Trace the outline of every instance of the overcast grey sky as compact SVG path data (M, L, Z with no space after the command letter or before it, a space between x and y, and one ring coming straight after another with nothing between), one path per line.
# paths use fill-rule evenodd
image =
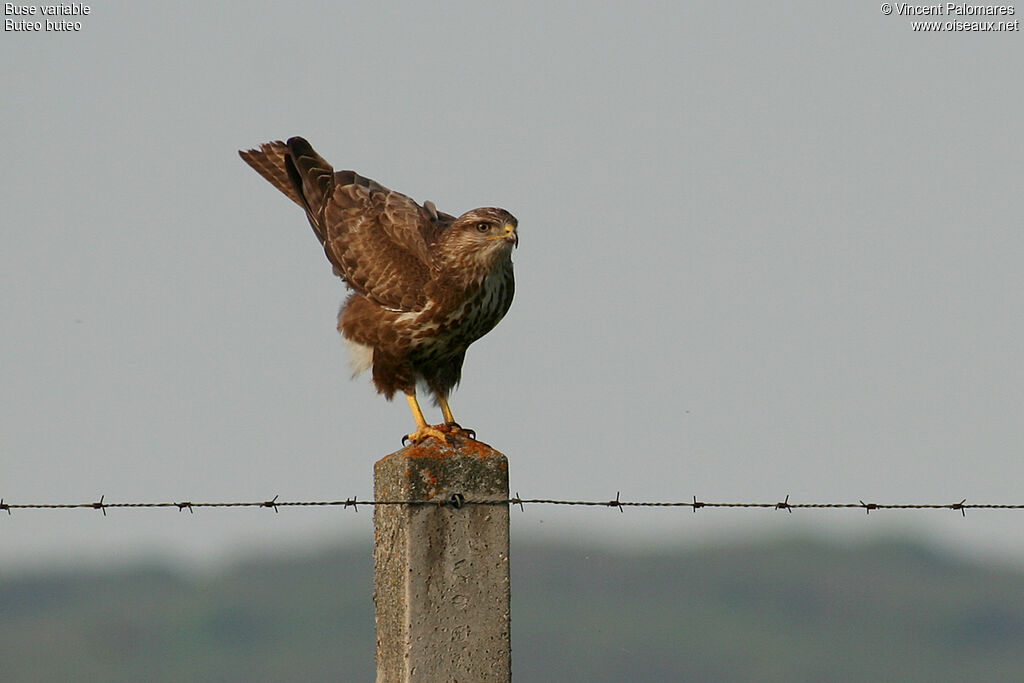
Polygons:
M385 403L364 377L352 383L334 317L344 293L300 211L238 159L236 150L295 135L305 135L325 158L455 214L480 205L504 206L520 219L516 301L499 328L471 348L452 406L458 419L511 458L511 487L525 496L645 500L847 501L1024 503L1024 360L1023 44L1020 33L922 33L875 2L608 3L588 9L578 3L93 3L78 32L5 32L0 42L3 137L0 494L8 503L169 500L333 499L372 495L372 467L413 425L405 402ZM0 518L0 561L6 566L159 553L187 563L371 535L369 511L302 509L273 513L257 510L63 512L25 511ZM665 544L807 530L837 539L897 530L986 555L1024 559L1024 516L1014 512L932 512L628 510L532 507L512 515L516 538L586 535L612 543L641 540Z

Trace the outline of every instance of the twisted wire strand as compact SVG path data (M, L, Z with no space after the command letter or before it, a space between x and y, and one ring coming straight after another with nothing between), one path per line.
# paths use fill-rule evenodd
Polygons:
M260 501L194 502L106 502L103 495L98 501L83 503L9 503L0 497L0 510L11 514L16 510L64 510L81 509L100 510L105 516L107 509L147 509L166 508L192 512L205 508L268 508L277 512L282 508L315 507L340 507L358 510L358 506L440 506L458 508L477 505L492 506L517 506L524 511L526 505L578 506L587 507L613 507L622 511L626 508L690 508L693 512L705 508L770 509L792 511L800 509L861 509L869 513L874 510L954 510L965 514L967 510L1024 510L1024 504L984 503L969 503L964 499L954 503L877 503L860 500L856 502L790 502L788 494L781 502L719 502L698 500L695 496L690 501L622 501L618 492L612 500L582 500L520 497L475 499L456 493L429 500L379 500L350 498L342 500L313 500L281 501L278 496Z

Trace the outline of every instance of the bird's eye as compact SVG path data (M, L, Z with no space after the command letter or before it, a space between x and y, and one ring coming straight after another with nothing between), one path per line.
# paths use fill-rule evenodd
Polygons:
M490 230L490 226L487 222L481 222L476 224L476 230L482 233Z

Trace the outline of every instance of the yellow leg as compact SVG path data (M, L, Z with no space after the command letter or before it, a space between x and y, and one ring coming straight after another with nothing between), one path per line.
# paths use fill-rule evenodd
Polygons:
M416 431L407 435L407 439L413 443L418 443L428 437L432 436L439 439L444 442L447 442L447 438L444 432L427 424L419 405L416 396L415 391L411 392L406 392L406 397L417 425Z
M420 428L428 426L417 400L415 392L405 394L418 428Z
M446 430L454 434L459 434L474 439L476 435L474 430L470 429L465 429L456 423L449 405L445 397L438 393L436 395L444 416Z
M440 394L436 394L446 423L454 423L455 421L449 405L445 397Z

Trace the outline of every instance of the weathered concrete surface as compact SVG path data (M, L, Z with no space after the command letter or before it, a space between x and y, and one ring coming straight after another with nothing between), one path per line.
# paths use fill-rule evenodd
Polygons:
M509 556L509 506L467 504L458 509L450 505L377 505L374 512L375 554L376 661L378 683L472 683L509 682L511 678ZM450 445L432 439L403 449L375 463L375 500L445 501L459 493L467 500L508 500L508 468L506 456L479 442L454 436Z

